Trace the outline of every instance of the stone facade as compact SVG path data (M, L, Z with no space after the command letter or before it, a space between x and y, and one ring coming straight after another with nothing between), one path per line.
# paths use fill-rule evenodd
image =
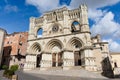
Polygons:
M4 42L4 52L3 50L4 53L3 54L2 65L5 65L10 66L16 64L18 64L19 65L24 63L25 59L25 58L27 47L28 32L17 32L10 34L6 35Z
M54 67L61 67L61 68L66 70L80 66L87 70L92 71L98 71L102 70L102 66L101 62L105 59L103 58L109 57L109 52L108 43L106 42L101 42L100 37L99 35L95 36L96 37L91 37L90 28L89 30L88 15L87 17L88 11L86 5L80 5L79 8L73 10L69 10L65 7L51 11L44 13L44 15L39 18L30 17L30 23L28 39L28 45L27 49L26 62L24 68L24 70L31 70L37 68L37 67L41 69L39 70L45 70L50 69ZM42 37L39 38L37 34L39 30L43 29L42 33Z
M120 53L114 52L112 52L110 53L112 61L112 65L113 71L115 76L119 76L120 78L120 59L119 61L120 57Z
M3 52L3 46L4 40L6 33L6 31L0 28L0 65L1 67L1 63Z

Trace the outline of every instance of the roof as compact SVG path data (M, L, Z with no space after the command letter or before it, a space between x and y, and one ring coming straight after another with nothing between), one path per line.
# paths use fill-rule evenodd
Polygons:
M111 55L120 55L120 52L110 52Z
M5 32L6 33L7 33L5 29L0 28L0 30Z

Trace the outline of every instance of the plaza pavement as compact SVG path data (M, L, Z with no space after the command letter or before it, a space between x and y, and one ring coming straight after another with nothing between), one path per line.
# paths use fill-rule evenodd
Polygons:
M18 75L18 80L111 80L107 78L100 75L101 74L91 72L84 70L80 69L82 70L68 70L70 71L66 70L54 70L42 71L38 70L24 71L17 71L16 75L17 73ZM116 80L120 80L118 79L113 79Z
M120 80L120 78L118 79L109 79L104 77L97 73L90 72L85 70L68 70L70 71L66 70L53 70L43 71L37 70L25 71L19 70L15 73L18 75L18 80ZM0 71L0 80L10 80L2 76L3 72L4 71Z

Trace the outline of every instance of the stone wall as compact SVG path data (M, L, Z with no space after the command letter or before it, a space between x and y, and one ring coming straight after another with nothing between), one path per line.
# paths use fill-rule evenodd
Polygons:
M6 31L0 28L0 65L1 67L1 63L3 54L3 46L4 40L6 33Z
M25 61L25 57L28 44L27 43L28 36L28 32L15 32L17 33L7 34L4 41L4 48L3 63L1 64L5 65L9 65L7 66L17 64L19 65L23 65Z

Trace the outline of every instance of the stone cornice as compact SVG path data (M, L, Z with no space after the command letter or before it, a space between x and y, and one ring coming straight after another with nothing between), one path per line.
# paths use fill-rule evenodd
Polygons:
M108 42L98 42L96 43L92 43L95 44L108 44Z
M51 38L60 37L72 35L80 34L85 33L89 33L90 35L90 32L86 31L84 32L75 32L71 34L66 34L54 36L48 37L43 37L35 39L27 40L29 41L27 42L32 41L43 39L47 39Z
M81 50L90 49L92 50L93 48L93 46L85 46L81 48Z

